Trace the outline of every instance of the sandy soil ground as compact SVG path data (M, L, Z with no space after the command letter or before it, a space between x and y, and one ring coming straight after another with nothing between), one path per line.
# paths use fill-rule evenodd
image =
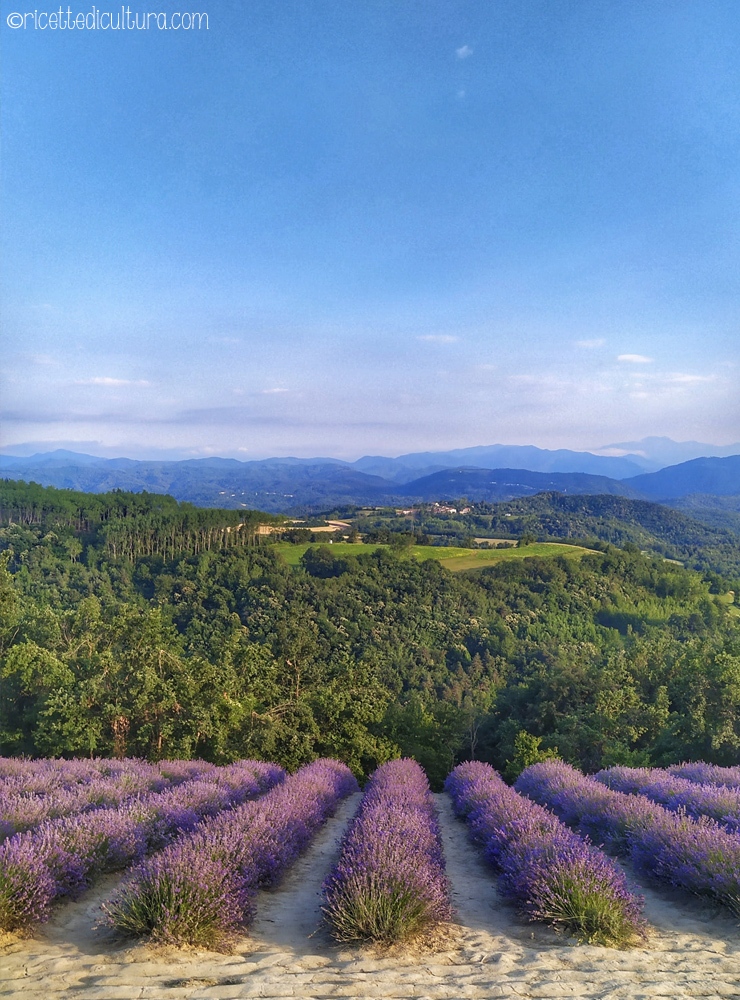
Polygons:
M337 840L357 803L357 796L346 802L279 888L261 896L254 925L229 954L191 950L159 949L122 942L98 925L102 902L113 893L118 880L110 879L77 902L60 907L52 921L27 940L5 939L0 950L0 997L22 997L26 1000L128 1000L225 1000L231 998L294 998L309 1000L349 997L466 1000L496 998L585 998L643 1000L649 998L740 997L740 929L736 921L687 898L646 891L646 914L654 929L646 946L625 952L580 945L541 926L523 924L496 896L495 880L466 839L465 827L454 819L445 796L439 797L445 849L458 917L455 926L427 941L393 952L342 948L332 944L321 924L318 891L336 853Z

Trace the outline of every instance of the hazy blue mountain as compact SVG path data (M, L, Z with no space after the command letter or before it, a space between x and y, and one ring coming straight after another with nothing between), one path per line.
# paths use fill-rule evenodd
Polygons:
M613 457L564 449L549 450L531 446L510 446L498 445L479 446L442 452L411 453L394 459L378 456L366 456L353 463L355 469L370 474L379 475L400 483L409 482L413 479L432 474L445 468L475 468L494 469L509 468L526 469L538 472L585 473L617 479L628 478L646 470L645 461L631 456Z
M403 484L417 478L437 472L449 467L445 462L435 464L430 461L428 465L417 466L405 464L400 458L389 458L381 456L366 456L352 463L353 468L366 474L377 475L395 484Z
M732 496L740 494L740 454L727 457L703 457L665 468L653 473L637 476L626 480L624 484L633 488L645 497L656 500L668 501L694 494L708 494L716 496Z
M23 457L0 454L0 469L9 468L44 468L62 466L80 466L97 465L107 460L85 454L59 449L54 451L45 453L39 453ZM133 460L123 459L117 459L118 462L127 462Z
M428 500L451 500L463 497L473 501L501 501L548 491L573 494L610 494L636 498L641 495L635 490L614 479L581 473L544 473L518 469L495 469L459 468L445 470L415 480L404 485L403 490L409 498Z
M37 482L43 485L98 493L116 489L168 493L176 498L205 506L246 507L275 512L297 508L323 508L354 503L384 504L394 502L395 487L386 480L356 471L349 464L333 460L271 459L253 462L213 458L166 462L150 462L125 459L92 459L85 455L86 462L68 454L51 456L35 456L11 461L6 455L0 465L0 473L5 477Z
M125 458L107 459L62 450L26 457L0 456L0 476L90 492L103 492L114 489L164 493L205 506L252 507L272 512L318 510L349 504L365 505L406 504L415 500L456 499L463 496L479 500L501 500L549 491L573 494L607 494L675 503L688 496L703 495L700 507L711 508L711 497L740 496L740 456L696 459L654 472L624 478L579 471L557 471L505 466L490 469L461 462L451 468L430 464L432 456L451 459L457 452L423 453L403 457L405 473L395 464L402 459L363 459L356 463L324 458L307 459L279 458L245 462L217 457L176 461L142 461ZM563 455L585 454L514 448L516 453L531 453L533 462L567 462ZM588 456L598 463L624 471L618 460ZM478 449L462 449L460 453L492 454L498 446ZM711 523L720 524L722 517L713 513ZM370 473L371 468L383 468L384 475Z
M719 446L692 441L678 442L666 437L649 436L637 441L622 442L604 446L600 451L618 451L628 453L626 457L641 466L645 472L653 472L665 467L679 464L701 457L725 457L740 454L740 443L723 446Z

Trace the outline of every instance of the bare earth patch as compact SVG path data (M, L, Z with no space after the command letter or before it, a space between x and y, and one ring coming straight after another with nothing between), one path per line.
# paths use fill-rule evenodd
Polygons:
M464 826L453 818L447 797L438 795L446 856L458 914L457 922L402 947L379 949L345 948L333 944L321 922L319 888L337 852L337 842L359 799L348 799L278 889L261 895L256 919L248 935L235 941L229 954L153 947L121 941L100 925L101 904L112 895L118 880L112 878L77 901L58 908L52 921L27 939L8 936L0 944L0 996L39 1000L157 1000L237 998L291 998L321 1000L338 997L416 998L420 1000L486 1000L497 997L558 999L562 997L639 1000L650 998L740 998L740 929L736 921L691 899L646 890L646 914L654 929L645 946L625 952L577 944L539 925L522 924L496 894L494 877L468 843Z

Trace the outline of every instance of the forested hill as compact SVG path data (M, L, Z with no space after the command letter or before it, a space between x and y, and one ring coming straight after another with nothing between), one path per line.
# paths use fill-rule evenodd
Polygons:
M598 539L620 547L630 544L679 560L690 568L715 573L740 580L740 534L724 528L709 526L685 514L659 504L613 496L571 496L550 492L497 504L477 504L469 519L469 528L474 533L485 529L493 534L520 536L529 533L542 538Z
M680 562L705 574L716 574L740 584L740 530L708 525L684 513L656 503L608 495L566 495L556 492L547 492L497 503L456 501L456 510L437 504L420 505L405 513L389 509L354 512L352 525L369 539L380 541L392 538L395 532L404 532L436 544L469 545L475 537L483 544L486 538L547 541L569 539L592 545L597 541L622 547L629 544ZM342 516L352 516L344 510Z
M177 501L168 495L127 492L116 490L102 495L61 489L6 479L0 481L0 526L15 524L37 526L45 531L61 532L68 550L75 561L82 551L82 542L99 547L107 556L134 558L145 555L161 555L165 558L217 548L253 544L259 525L279 523L283 518L258 511L198 508L189 503Z
M195 552L139 554L114 550L82 520L66 528L60 519L83 515L70 507L66 514L29 512L0 529L0 753L201 756L218 762L253 755L294 767L323 753L345 759L361 777L389 756L415 755L438 782L456 759L473 754L503 767L513 756L515 738L523 731L589 770L609 763L656 764L691 758L734 763L740 749L740 628L729 593L714 594L700 575L659 558L613 548L574 560L521 557L468 576L451 574L433 559L422 563L388 547L337 556L326 546L317 576L311 559L291 568L271 546L232 545L228 534ZM56 530L44 517L57 517Z

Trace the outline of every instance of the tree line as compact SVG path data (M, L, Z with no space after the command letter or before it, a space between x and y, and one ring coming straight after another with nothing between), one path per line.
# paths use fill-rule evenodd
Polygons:
M253 755L293 768L322 754L341 758L362 778L382 761L402 754L416 757L438 783L457 760L477 756L503 769L533 745L589 770L610 764L663 764L689 758L734 764L740 755L740 629L733 605L699 574L640 551L609 546L580 560L525 558L468 574L452 574L435 561L416 562L389 548L336 557L330 547L310 549L297 569L287 565L270 545L232 545L215 531L208 544L134 554L111 551L103 528L35 522L13 520L0 529L0 752L7 754L197 756L220 762ZM158 498L138 497L135 518L158 518ZM214 515L235 513L204 511L202 526Z

